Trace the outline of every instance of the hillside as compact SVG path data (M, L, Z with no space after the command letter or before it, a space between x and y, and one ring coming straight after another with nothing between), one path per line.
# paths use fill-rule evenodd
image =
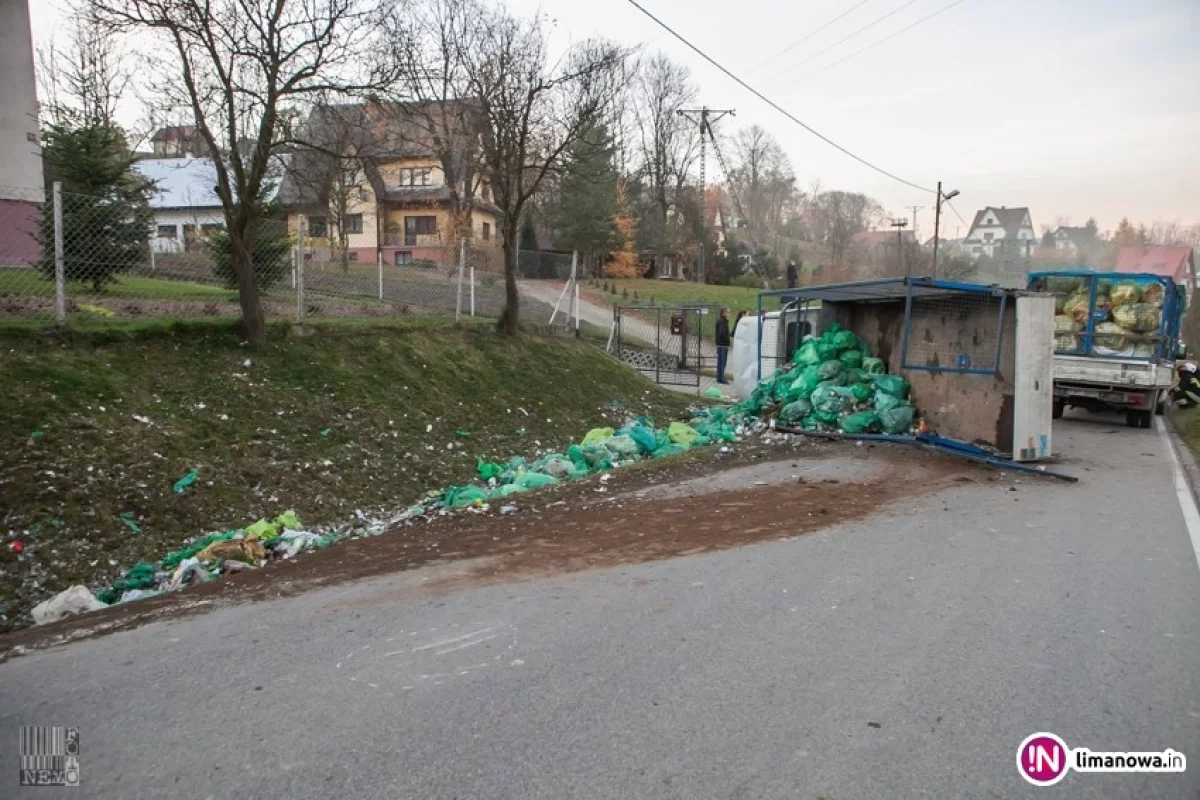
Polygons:
M196 534L239 527L293 507L306 525L338 523L375 508L401 508L426 491L471 478L477 458L493 459L564 446L591 427L633 413L665 419L682 413L688 398L663 391L589 345L531 334L509 341L486 327L412 321L398 325L333 325L318 327L311 337L293 337L281 325L261 349L248 347L227 324L192 323L95 332L0 329L0 378L6 409L0 424L0 496L6 545L0 553L0 601L10 622L31 605L72 584L111 580L140 559L158 557ZM172 487L194 468L198 479L178 495Z

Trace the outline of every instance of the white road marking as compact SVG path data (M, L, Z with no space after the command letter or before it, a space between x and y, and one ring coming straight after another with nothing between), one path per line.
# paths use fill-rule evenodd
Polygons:
M496 625L481 630L446 639L436 642L419 646L413 648L413 652L416 652L441 647L474 637L480 634L486 633L496 629Z
M492 639L498 638L501 634L492 634L492 635L479 639L468 641L439 651L435 651L434 655L442 655L482 643Z
M1174 449L1174 445L1167 434L1163 418L1157 417L1156 423L1159 434L1164 440L1174 468L1175 488L1197 561L1200 567L1200 514L1198 510L1187 479L1184 473L1179 459Z

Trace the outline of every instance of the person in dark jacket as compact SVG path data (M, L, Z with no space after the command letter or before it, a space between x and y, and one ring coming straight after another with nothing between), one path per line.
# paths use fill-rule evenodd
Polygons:
M730 326L728 316L728 309L722 308L716 324L715 341L717 356L717 382L723 384L727 382L725 378L729 351L731 344Z
M1197 368L1194 363L1188 362L1178 368L1178 384L1171 392L1171 398L1182 408L1193 408L1200 404L1200 381L1197 377Z
M799 274L797 265L794 259L790 260L786 268L786 273L787 289L793 289L798 287L798 276Z

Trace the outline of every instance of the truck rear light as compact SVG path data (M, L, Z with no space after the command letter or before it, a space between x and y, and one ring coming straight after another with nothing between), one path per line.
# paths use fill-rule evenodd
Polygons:
M1125 398L1127 403L1131 405L1144 405L1146 402L1146 395L1139 393L1135 394L1126 394Z

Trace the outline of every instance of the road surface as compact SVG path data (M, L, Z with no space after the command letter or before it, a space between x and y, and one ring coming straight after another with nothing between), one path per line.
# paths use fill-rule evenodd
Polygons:
M1038 797L1194 798L1200 795L1200 571L1181 507L1166 436L1122 427L1113 419L1090 415L1056 424L1056 443L1079 482L966 480L934 495L902 498L873 515L805 535L724 551L429 595L418 590L436 572L421 570L163 623L15 658L0 666L0 775L4 796L55 797L54 790L17 790L18 724L60 724L81 730L81 797L436 798L984 798ZM1185 775L1069 775L1053 789L1023 784L1014 766L1017 744L1037 730L1095 750L1179 750L1193 762Z

